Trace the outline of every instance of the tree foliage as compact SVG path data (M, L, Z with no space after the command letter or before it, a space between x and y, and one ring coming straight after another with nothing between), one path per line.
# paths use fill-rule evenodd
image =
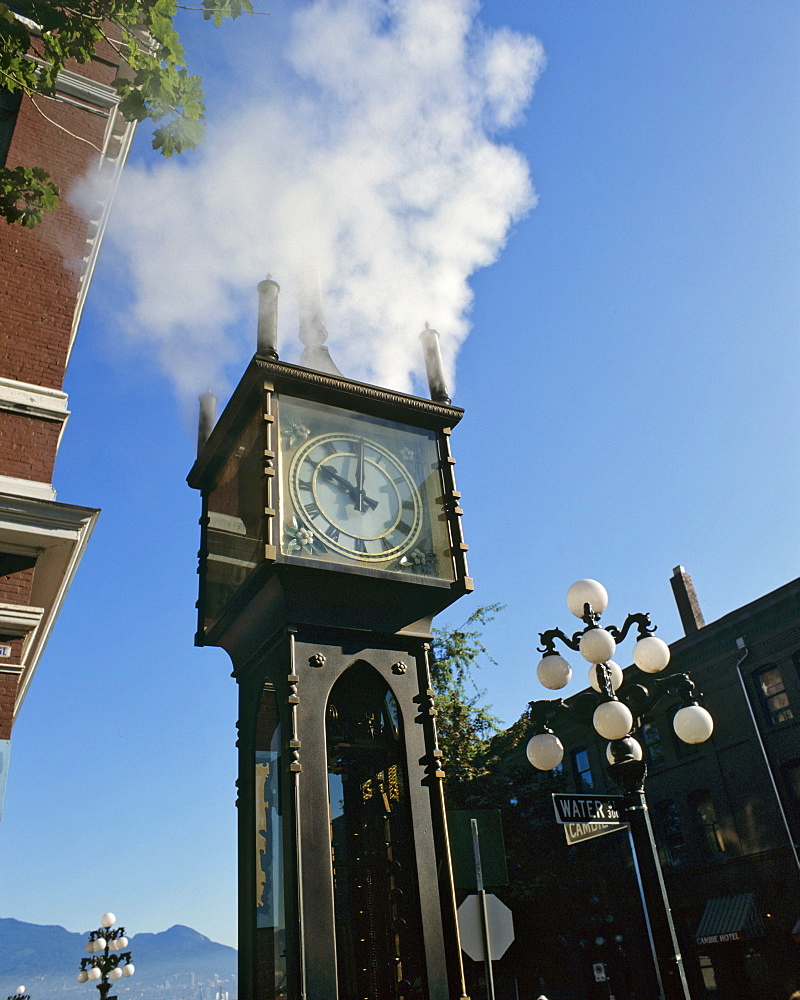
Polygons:
M33 99L54 95L58 75L69 62L85 63L91 60L102 43L107 42L119 53L125 68L114 84L121 98L119 109L127 121L152 121L155 125L152 146L166 157L196 147L203 137L205 107L200 78L190 73L174 21L178 5L175 0L72 0L67 4L44 0L0 0L0 87L14 93L21 91ZM33 227L58 200L58 187L41 167L0 167L0 214L9 221ZM224 20L253 12L252 0L198 0L203 18L219 25Z
M475 673L482 658L495 662L482 642L482 627L492 620L503 606L498 604L479 607L459 628L438 627L433 629L433 658L431 677L436 696L437 724L440 745L443 751L448 785L456 786L475 777L479 772L477 759L485 740L498 730L498 720L482 702L485 692L477 686Z

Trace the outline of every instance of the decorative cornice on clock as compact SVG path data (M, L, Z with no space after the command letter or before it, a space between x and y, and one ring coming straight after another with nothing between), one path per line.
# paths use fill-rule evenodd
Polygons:
M450 423L457 423L463 415L463 409L414 396L304 368L283 363L276 363L256 355L252 362L264 373L280 379L287 379L301 383L309 384L359 397L372 399L388 405L402 402L403 406L415 411L446 418Z

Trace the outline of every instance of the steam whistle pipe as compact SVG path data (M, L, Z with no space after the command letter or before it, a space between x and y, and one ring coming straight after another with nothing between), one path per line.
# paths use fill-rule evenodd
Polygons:
M451 400L445 382L443 365L439 340L439 334L426 323L425 328L420 335L424 356L430 396L434 402L450 404Z
M280 286L268 275L266 279L260 282L257 287L259 295L257 339L257 354L273 360L278 360L277 343L277 309Z
M216 415L217 397L208 390L199 396L199 405L198 437L197 452L199 455L211 434L216 421Z

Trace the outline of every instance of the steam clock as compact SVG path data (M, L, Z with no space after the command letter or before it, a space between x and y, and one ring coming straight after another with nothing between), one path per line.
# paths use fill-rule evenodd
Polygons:
M260 284L259 349L213 430L201 431L201 448L188 482L203 495L198 644L223 647L230 655L239 689L239 997L257 1000L445 1000L465 996L456 921L429 664L431 617L471 589L448 439L463 412L450 404L441 377L435 331L425 330L431 401L356 382L339 375L323 346L324 326L305 333L306 351L299 366L279 361L275 347L277 285L269 280Z

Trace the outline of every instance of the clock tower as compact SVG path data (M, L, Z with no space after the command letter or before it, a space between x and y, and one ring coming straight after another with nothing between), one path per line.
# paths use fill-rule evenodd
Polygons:
M422 333L433 400L428 400L349 380L338 372L326 351L321 321L302 337L307 346L300 366L280 362L275 347L277 285L269 279L260 284L259 348L213 431L201 431L200 453L187 481L202 493L198 645L217 645L229 652L239 689L239 997L268 1000L451 1000L466 995L459 947L429 663L432 617L471 589L449 440L464 411L450 405L441 375L436 331Z

